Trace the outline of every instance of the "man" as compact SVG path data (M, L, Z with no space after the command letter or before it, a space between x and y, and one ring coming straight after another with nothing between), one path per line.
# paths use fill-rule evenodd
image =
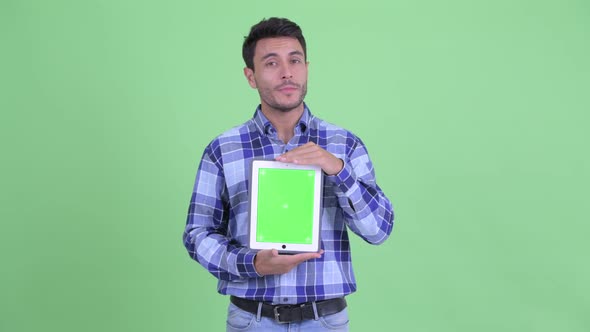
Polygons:
M298 25L286 19L271 18L254 25L243 43L244 73L250 86L258 91L261 100L251 120L218 136L205 149L197 174L183 239L190 256L217 278L219 294L231 295L228 312L227 331L275 331L283 329L309 331L348 331L348 316L344 297L357 289L352 268L347 228L371 244L380 244L388 238L393 226L393 213L391 205L375 181L373 167L362 141L351 133L313 116L304 101L307 88L308 68L305 40ZM321 219L320 252L280 256L276 250L255 251L248 248L248 173L252 158L277 160L283 162L320 165L325 175Z

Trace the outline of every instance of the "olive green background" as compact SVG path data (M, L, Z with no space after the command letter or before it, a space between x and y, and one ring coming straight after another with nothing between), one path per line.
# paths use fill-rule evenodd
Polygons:
M371 246L355 237L352 244L359 291L349 298L352 331L590 331L589 201L590 3L584 0L414 1L250 1L0 0L0 140L1 144L0 331L223 331L227 298L216 293L216 280L188 256L180 241L196 170L204 146L219 133L250 118L259 100L242 75L241 44L251 25L264 17L287 16L301 25L308 40L309 77L308 105L317 116L353 131L365 141L375 165L378 182L395 206L396 224L391 238L381 246Z

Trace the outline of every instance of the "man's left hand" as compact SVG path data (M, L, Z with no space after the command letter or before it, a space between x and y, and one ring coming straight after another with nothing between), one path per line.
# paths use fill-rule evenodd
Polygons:
M343 161L311 141L298 147L275 158L278 161L303 165L319 165L327 175L336 175L341 171L344 166Z

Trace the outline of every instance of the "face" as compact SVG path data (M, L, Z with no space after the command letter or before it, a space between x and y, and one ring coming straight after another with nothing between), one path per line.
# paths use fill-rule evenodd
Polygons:
M287 112L301 107L307 90L307 75L308 63L305 62L305 57L302 48L297 38L285 37L258 39L254 55L254 70L247 68L243 69L245 74L251 87L258 89L263 108Z

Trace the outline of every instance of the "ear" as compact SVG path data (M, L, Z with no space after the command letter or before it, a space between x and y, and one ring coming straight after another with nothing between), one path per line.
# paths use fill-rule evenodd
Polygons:
M256 89L257 87L254 77L254 71L251 69L247 67L244 67L244 74L249 84L252 88Z

